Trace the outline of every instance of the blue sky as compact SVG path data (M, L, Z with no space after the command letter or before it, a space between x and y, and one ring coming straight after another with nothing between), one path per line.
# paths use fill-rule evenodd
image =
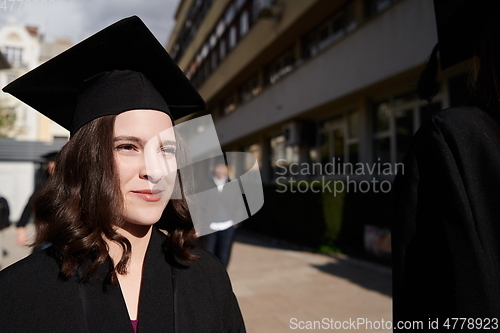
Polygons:
M174 13L181 0L70 0L0 0L0 24L4 25L8 17L14 17L18 23L33 26L37 26L47 41L52 41L57 38L70 38L72 42L76 43L122 18L134 15L139 16L151 30L162 44L166 46L171 30L175 24Z

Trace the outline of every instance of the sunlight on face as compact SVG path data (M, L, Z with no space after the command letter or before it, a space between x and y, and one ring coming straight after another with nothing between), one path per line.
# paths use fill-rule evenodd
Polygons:
M151 225L158 221L170 198L174 187L177 167L176 156L176 142L171 118L163 112L152 110L134 110L121 113L116 118L114 128L114 148L117 171L119 175L121 192L123 196L125 209L123 215L127 222L143 225Z

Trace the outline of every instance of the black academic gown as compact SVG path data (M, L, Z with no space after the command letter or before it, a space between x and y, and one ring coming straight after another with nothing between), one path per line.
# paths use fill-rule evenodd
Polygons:
M105 282L108 267L102 266L97 274L86 284L78 283L76 278L62 279L59 275L58 262L49 255L50 249L33 254L0 272L0 331L5 333L38 332L129 332L133 332L126 306L120 287L111 285ZM194 252L202 258L186 268L175 268L167 263L161 246L166 236L155 228L152 233L145 259L139 305L138 326L138 333L171 332L245 332L243 320L227 274L224 268L214 256L201 250Z
M500 318L500 128L497 121L486 112L474 107L463 107L444 110L435 115L419 129L404 162L404 173L397 176L394 186L394 203L395 213L392 232L393 250L393 299L394 325L401 320L422 320L426 329L429 321L439 318L439 325L445 324L446 318Z

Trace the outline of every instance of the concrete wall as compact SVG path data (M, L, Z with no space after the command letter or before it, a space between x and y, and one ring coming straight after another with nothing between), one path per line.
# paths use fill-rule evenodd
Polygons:
M304 112L333 101L341 97L423 64L437 41L437 38L432 1L405 0L366 23L351 34L313 58L275 85L263 91L263 93L249 102L239 107L231 114L217 121L215 125L222 145L226 144L274 124L285 121Z

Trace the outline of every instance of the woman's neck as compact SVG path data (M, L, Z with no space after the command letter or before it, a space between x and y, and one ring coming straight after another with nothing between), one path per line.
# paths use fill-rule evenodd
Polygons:
M116 232L127 239L131 245L131 257L129 262L127 271L141 267L144 260L145 254L148 246L152 231L152 226L137 225L131 223L127 223L122 227L117 227ZM108 240L109 254L115 264L120 261L122 254L122 248L116 243Z

